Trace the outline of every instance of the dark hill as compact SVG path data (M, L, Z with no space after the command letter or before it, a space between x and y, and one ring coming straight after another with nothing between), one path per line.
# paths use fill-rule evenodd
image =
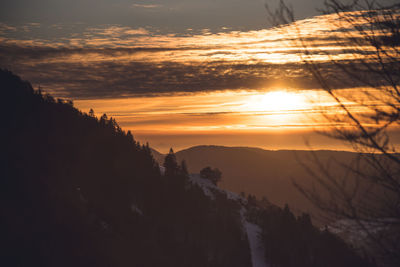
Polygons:
M0 152L1 175L0 186L0 207L1 251L0 266L189 266L250 266L250 257L247 239L243 232L237 205L223 196L210 200L201 189L188 183L188 176L180 171L178 164L169 176L162 176L151 154L149 147L140 145L129 132L123 132L116 122L104 115L99 119L90 114L85 114L74 108L72 102L54 98L34 90L31 85L9 72L0 70L0 105L3 111Z
M228 198L227 194L213 185L212 197L205 193L204 180L196 184L183 165L179 165L174 154L169 154L164 165L166 174L161 174L158 166L151 154L151 149L136 142L130 132L124 132L113 119L103 115L100 119L75 109L72 102L53 98L33 89L29 83L7 71L0 70L0 105L3 111L0 135L0 235L0 266L82 266L145 267L149 266L236 267L252 266L251 261L248 236L265 244L255 249L264 249L264 258L275 266L288 267L305 267L370 266L334 234L314 228L306 214L296 218L287 207L283 209L249 196L247 201L241 198ZM247 164L250 169L254 167L249 160L262 150L245 149L228 164ZM210 158L223 157L233 154L220 151ZM253 235L248 234L250 226ZM199 161L203 165L209 161Z

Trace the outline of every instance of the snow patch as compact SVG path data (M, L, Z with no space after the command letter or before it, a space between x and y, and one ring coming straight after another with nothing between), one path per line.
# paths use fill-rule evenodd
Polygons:
M136 213L142 216L143 216L143 212L136 206L137 205L131 204L131 208L132 212Z
M250 249L251 253L252 265L254 267L268 267L268 266L265 261L263 244L261 242L260 237L261 229L258 225L245 221L244 226L246 230L249 242Z
M215 200L215 196L212 190L218 190L218 187L216 186L210 181L206 179L200 178L202 177L198 174L190 174L189 176L189 180L190 180L192 184L195 184L199 186L203 191L206 196L210 197L210 199Z
M261 229L258 225L248 222L246 218L246 213L247 211L245 207L247 203L247 199L244 198L237 194L220 188L207 179L203 179L199 174L190 174L189 179L191 183L199 186L203 191L206 196L213 200L215 199L215 192L221 193L225 195L228 199L238 202L241 206L240 214L243 227L248 237L249 244L252 262L252 267L269 267L265 259L264 254L264 250L265 250L260 238Z
M330 225L326 226L330 232L340 236L351 243L353 246L357 247L367 242L369 234L376 235L380 232L385 230L389 227L395 223L399 223L399 219L385 218L384 219L373 221L357 221L349 219L341 219ZM320 229L323 230L324 228Z
M228 199L237 201L241 203L242 204L247 203L247 200L239 195L239 194L232 192L223 190L225 191L223 192L225 192Z
M246 211L245 207L242 206L240 213L242 220L242 224L246 232L248 238L251 256L252 262L252 267L269 267L269 264L267 264L264 254L265 249L261 241L260 236L262 230L261 229L258 225L248 222L246 218L245 217Z
M161 165L159 165L159 168L161 175L165 175L165 167Z
M101 220L100 223L101 226L103 230L108 230L109 228L109 224L106 222Z
M236 193L221 189L210 181L210 180L202 178L199 174L190 174L189 178L192 184L195 184L199 186L203 189L204 194L214 200L215 196L213 192L218 192L225 195L228 199L236 201L242 204L246 203L247 201L246 199L237 194Z

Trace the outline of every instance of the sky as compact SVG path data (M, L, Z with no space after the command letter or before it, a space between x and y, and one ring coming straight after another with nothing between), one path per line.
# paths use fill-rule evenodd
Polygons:
M267 15L264 7L266 0L155 0L151 1L129 0L14 0L5 0L0 3L0 16L2 21L8 23L32 23L57 24L84 23L90 25L115 24L131 27L153 27L165 31L181 32L188 28L197 29L207 29L217 30L224 27L246 30L263 28L267 23ZM300 18L316 15L317 1L308 0L294 1L296 0L287 1L292 4ZM266 1L274 6L277 1Z
M305 70L301 60L303 52L296 39L299 33L312 48L310 56L313 61L321 63L325 71L335 76L329 59L350 60L355 51L343 50L337 35L331 35L346 29L338 29L332 33L333 16L314 17L321 2L309 0L290 1L299 20L296 25L274 28L269 25L264 0L221 0L187 1L171 0L158 1L96 0L15 0L0 2L0 67L9 69L43 90L57 97L72 99L77 107L88 113L91 107L99 117L105 112L116 119L123 129L132 131L137 139L163 152L168 151L169 147L180 149L196 145L256 146L271 149L308 149L310 145L318 149L348 149L344 145L315 134L314 130L328 127L318 116L320 108L333 110L338 107L320 90L318 85ZM337 86L350 95L357 93L359 85L353 83L350 87ZM267 1L270 5L275 6L277 1Z

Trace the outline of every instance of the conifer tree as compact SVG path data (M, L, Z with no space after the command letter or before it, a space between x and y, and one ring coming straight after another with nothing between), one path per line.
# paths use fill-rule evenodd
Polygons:
M169 176L169 177L177 175L179 170L179 167L177 163L176 157L172 148L171 147L168 154L165 158L163 166L165 167L165 176Z

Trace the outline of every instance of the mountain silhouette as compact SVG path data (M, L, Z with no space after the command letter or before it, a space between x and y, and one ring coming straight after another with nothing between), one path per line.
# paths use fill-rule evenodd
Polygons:
M2 237L1 241L2 257L0 262L2 266L249 266L251 262L247 238L243 233L238 206L222 195L213 200L209 199L198 186L189 183L188 177L178 170L171 176L163 176L148 147L137 142L130 133L122 130L114 120L104 115L98 118L75 109L72 102L54 98L33 89L31 85L10 72L0 70L1 105L4 113L1 131L1 163L0 206Z
M0 103L3 113L0 141L0 192L1 266L143 266L244 267L269 262L281 267L340 266L370 266L340 239L327 231L321 231L313 226L307 213L296 218L287 205L282 209L265 200L259 200L254 195L240 196L217 187L217 180L204 179L199 175L189 175L186 164L179 164L181 156L190 159L191 168L204 167L211 162L198 157L190 158L190 150L177 157L172 150L161 164L164 168L162 173L152 153L160 160L163 156L136 141L130 132L126 132L120 128L115 120L104 115L99 118L93 116L94 112L84 113L73 107L73 102L55 98L38 90L34 90L30 84L8 71L0 69ZM253 175L249 154L265 152L255 149L241 149L242 157L236 156L248 173L244 178ZM213 147L219 152L212 156L229 157L225 149ZM196 148L207 156L209 148ZM228 172L221 176L226 179L233 174ZM226 165L215 166L229 170Z
M318 210L305 198L293 184L295 182L304 186L311 185L312 178L306 167L315 167L314 157L324 164L345 162L350 162L357 158L357 153L338 151L327 151L323 150L317 151L285 150L274 151L257 148L245 147L205 146L196 146L176 152L177 161L185 160L188 166L189 172L197 173L205 166L212 166L220 169L224 175L219 185L220 187L238 193L245 192L256 196L260 198L266 197L269 201L281 207L288 203L294 212L299 215L303 212L313 213L317 214ZM153 149L152 154L157 161L162 162L164 158L162 154ZM335 167L331 172L341 175L347 170Z

